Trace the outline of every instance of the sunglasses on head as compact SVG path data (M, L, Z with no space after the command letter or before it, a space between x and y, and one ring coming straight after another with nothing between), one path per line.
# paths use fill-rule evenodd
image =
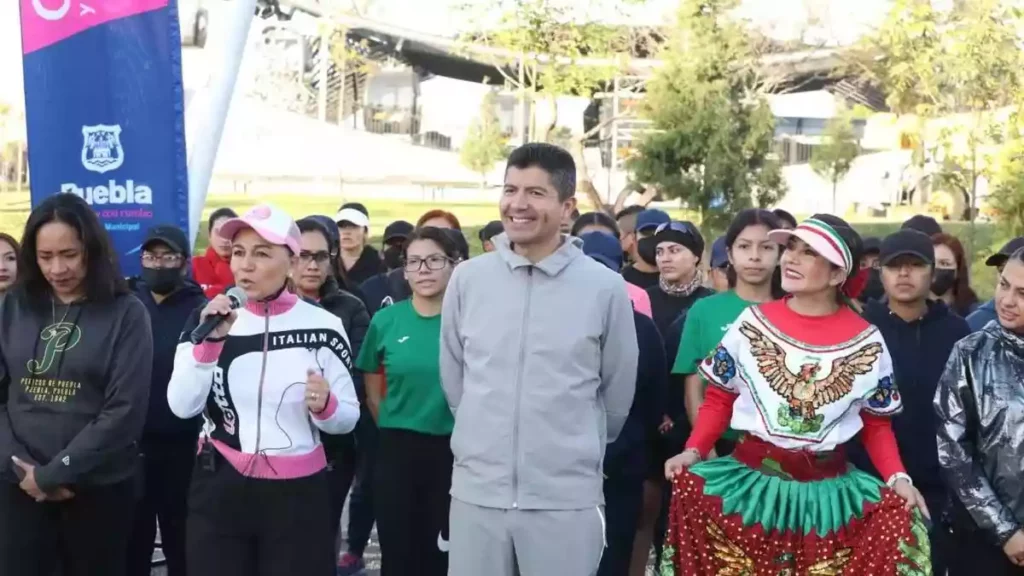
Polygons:
M655 230L655 234L659 234L666 230L671 230L692 236L693 236L693 230L685 223L677 221L670 221L660 224Z

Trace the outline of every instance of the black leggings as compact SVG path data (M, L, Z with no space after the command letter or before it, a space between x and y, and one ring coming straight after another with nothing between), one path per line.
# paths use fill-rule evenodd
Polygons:
M375 490L378 532L382 556L381 576L446 576L448 569L448 524L453 457L450 447L450 436L436 436L406 430L382 428L380 432L376 466L376 481Z
M150 576L157 524L159 520L162 551L166 561L167 576L184 576L186 572L185 540L188 496L197 443L197 435L185 435L181 437L144 438L142 442L143 484L143 494L135 509L135 517L129 547L127 576Z
M137 493L135 479L113 485L86 489L76 489L74 498L60 503L37 503L13 483L0 482L0 575L7 576L93 576L121 576L125 574L129 537L133 520L133 512Z
M331 436L327 434L321 434L328 462L328 477L332 534L332 541L340 545L339 534L344 505L356 473L357 460L355 440L353 434Z
M244 477L215 451L212 470L200 459L195 465L188 506L187 539L188 576L334 576L335 562L329 491L326 469L308 477L286 480L265 480Z

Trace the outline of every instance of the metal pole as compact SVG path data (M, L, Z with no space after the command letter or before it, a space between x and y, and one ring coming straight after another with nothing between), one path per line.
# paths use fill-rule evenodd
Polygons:
M189 231L191 240L194 245L216 157L248 38L250 26L256 10L256 0L237 0L230 2L221 3L222 18L211 18L211 39L216 40L205 49L211 59L210 74L205 85L199 88L194 95L186 112L186 130L189 147L188 158L189 198ZM217 33L217 23L224 23L224 28Z
M607 202L613 202L613 185L615 181L619 141L618 136L618 127L617 127L620 104L620 76L616 73L613 83L612 114L612 119L610 125L612 134L611 141L611 149L609 163L608 175Z
M318 119L322 122L326 122L327 114L327 95L328 73L331 60L329 41L328 20L322 18L319 23L320 31L319 69L318 74L319 79L318 94Z
M347 29L342 29L341 33L342 37L341 41L342 45L340 60L336 65L340 79L338 102L338 126L342 128L343 124L347 78Z
M525 57L521 55L518 62L519 101L518 118L518 122L520 133L521 144L528 144L529 136L527 126L526 92L525 81Z
M25 160L24 139L18 138L16 147L17 153L16 163L17 168L16 173L16 184L15 188L18 193L22 192L23 188L23 180L25 180L25 175L26 165Z

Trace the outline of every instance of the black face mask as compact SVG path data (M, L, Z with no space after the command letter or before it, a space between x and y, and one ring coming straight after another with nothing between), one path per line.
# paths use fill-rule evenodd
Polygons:
M863 303L880 299L884 296L884 287L881 281L880 274L880 270L876 269L872 269L869 273L867 282L858 299Z
M184 280L180 268L143 268L141 275L142 279L146 285L153 293L164 296L173 292L183 284Z
M656 253L657 243L653 236L644 238L638 240L637 249L638 254L644 262L651 266L657 266Z
M386 246L382 252L382 258L388 270L393 270L402 267L402 251L400 246Z
M935 269L933 280L931 287L932 292L939 297L944 296L954 285L956 281L956 270L950 269Z

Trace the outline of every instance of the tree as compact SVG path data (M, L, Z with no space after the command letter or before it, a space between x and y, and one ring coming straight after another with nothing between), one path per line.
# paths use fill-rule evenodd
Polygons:
M629 58L638 41L637 30L606 24L608 13L620 4L641 4L644 0L629 0L625 3L608 0L594 0L585 5L557 0L490 0L486 2L472 2L460 8L464 19L478 24L477 28L460 38L467 47L482 47L489 50L474 52L474 57L487 59L500 72L506 88L519 92L522 110L528 111L528 117L518 122L526 141L551 141L558 136L557 115L557 97L568 95L591 97L596 90L608 85ZM577 164L577 188L586 194L596 209L602 209L603 204L590 176L583 155L584 141L606 126L610 121L573 138L568 146ZM537 110L542 104L549 109L551 121L542 126L537 125Z
M758 40L750 31L729 16L737 4L737 0L684 0L678 12L674 28L662 56L664 64L648 84L647 97L644 102L644 115L653 122L653 130L645 136L629 165L638 184L655 186L663 196L681 199L686 206L700 212L704 230L721 229L737 211L753 206L767 206L777 201L784 189L780 168L772 153L774 138L774 118L764 94L767 80L760 73Z
M844 110L828 122L823 138L822 143L813 150L810 164L814 171L832 184L832 214L837 213L837 201L836 197L838 182L842 180L851 168L854 161L860 153L859 137L853 124L854 118L853 114Z
M496 109L496 95L494 91L489 91L483 98L479 114L470 125L460 152L460 160L465 167L481 175L481 188L486 187L486 176L494 167L495 163L504 158L507 140L502 131Z
M917 116L919 129L915 137L915 159L921 166L930 157L941 165L937 180L958 190L964 197L971 225L970 242L973 246L978 179L983 176L991 177L991 155L999 147L1005 108L1024 102L1024 57L1020 48L1021 9L1009 0L977 0L953 2L949 9L936 9L930 0L896 0L881 28L863 40L853 64L860 76L887 92L887 102L895 114ZM938 118L953 119L945 125L929 134L928 124Z
M1024 138L1016 137L1003 148L998 169L995 173L992 192L989 201L990 206L995 217L1000 224L1001 235L1011 238L1024 235Z

